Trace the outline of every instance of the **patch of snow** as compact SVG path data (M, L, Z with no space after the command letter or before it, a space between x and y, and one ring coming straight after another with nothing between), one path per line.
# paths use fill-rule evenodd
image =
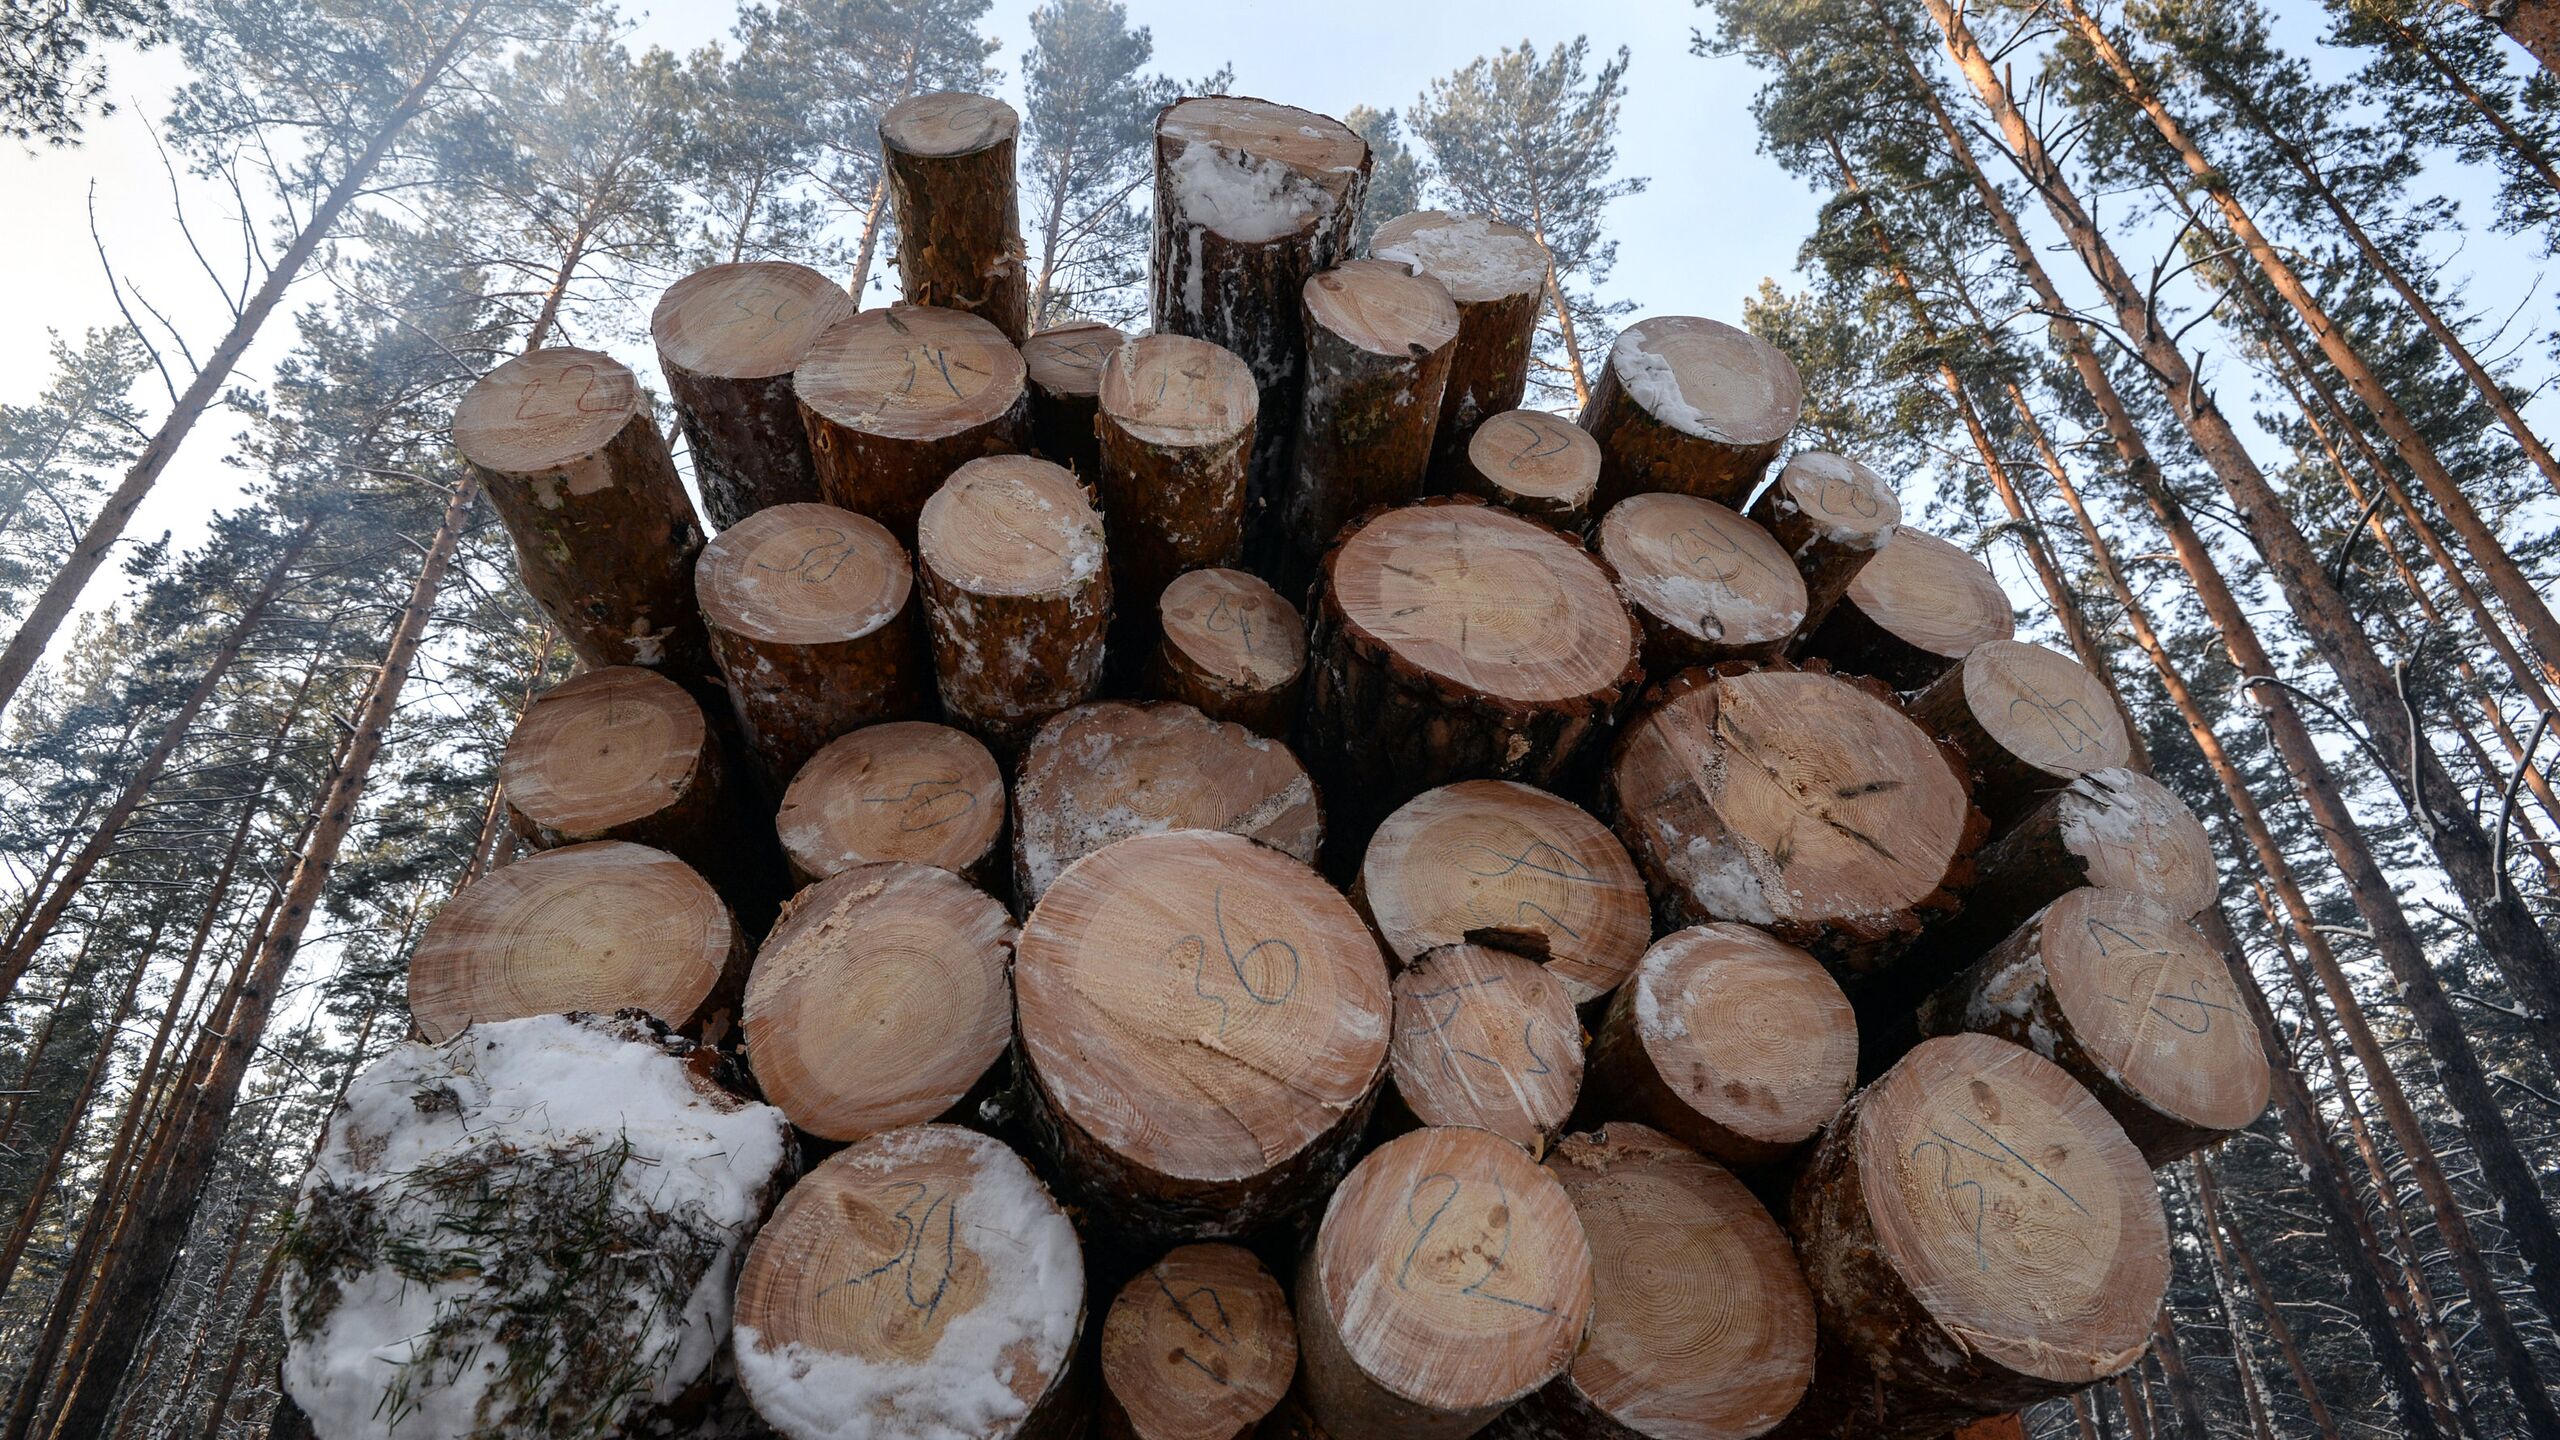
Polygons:
M1618 378L1631 397L1654 419L1685 434L1701 438L1717 438L1706 416L1687 401L1672 361L1645 348L1641 334L1632 328L1617 338L1611 362Z
M1230 150L1205 141L1193 140L1166 167L1177 214L1186 223L1213 230L1228 240L1248 244L1267 243L1304 229L1310 221L1330 214L1335 202L1330 194L1284 163ZM1195 312L1198 267L1195 241L1194 279L1188 283Z

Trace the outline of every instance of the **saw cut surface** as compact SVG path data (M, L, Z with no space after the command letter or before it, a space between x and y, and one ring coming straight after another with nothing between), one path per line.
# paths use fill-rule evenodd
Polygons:
M2015 623L2007 597L1991 572L1965 550L1935 536L1904 527L1851 580L1845 597L1880 628L1917 649L1958 660L1981 644L2011 637Z
M2192 927L2154 901L2130 892L2086 888L2067 894L2043 911L2039 951L2053 994L2089 1059L2150 1105L2203 1129L2234 1130L2250 1124L2267 1104L2266 1064L2257 1028L2243 1007L2222 960Z
M941 439L985 424L1005 414L1023 395L1026 372L1021 354L995 325L968 312L931 306L896 305L861 312L825 331L794 375L799 400L822 417L859 432L906 440Z
M857 639L879 629L905 609L915 581L906 552L885 527L865 516L823 504L782 504L759 510L711 539L697 564L697 588L706 617L723 630L775 644L814 645Z
M597 453L647 406L647 400L630 370L606 354L568 347L536 350L507 361L474 384L457 407L452 429L456 447L469 461L502 474L527 475L563 468Z
M500 766L507 803L536 825L566 835L593 834L657 814L677 799L701 766L706 723L700 708L681 687L650 669L617 665L577 675L539 696L527 707Z
M660 352L669 362L701 375L725 379L760 379L792 374L823 331L855 314L859 308L842 286L806 266L783 262L755 261L712 266L690 274L667 289L651 316L651 329Z
M1634 495L1612 507L1600 522L1597 550L1616 572L1631 601L1651 615L1702 642L1731 649L1774 644L1793 634L1806 617L1807 593L1804 581L1786 554L1764 529L1728 508L1700 498L1670 492Z

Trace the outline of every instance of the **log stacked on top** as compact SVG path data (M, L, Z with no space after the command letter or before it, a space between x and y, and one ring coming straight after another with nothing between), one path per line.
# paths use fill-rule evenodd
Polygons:
M823 499L797 403L794 376L820 336L859 308L842 287L804 265L765 261L711 266L670 286L650 318L655 348L689 446L698 488L712 523L722 530L769 506Z

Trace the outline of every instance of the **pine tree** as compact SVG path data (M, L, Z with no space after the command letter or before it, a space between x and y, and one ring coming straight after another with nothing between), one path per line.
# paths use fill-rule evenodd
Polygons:
M1354 105L1342 115L1343 123L1368 143L1374 157L1355 246L1363 251L1380 224L1422 208L1430 177L1429 167L1405 140L1403 123L1395 109L1380 110L1366 105Z
M102 42L130 40L147 45L163 38L171 17L167 0L27 0L0 8L0 135L22 142L40 140L55 147L77 143L93 106L100 115L113 113L113 103L102 99L107 86L104 63L91 52Z
M129 464L141 439L142 412L130 393L150 363L139 340L128 328L92 330L76 349L55 335L50 344L56 376L36 402L23 406L0 405L0 615L23 616L29 593L57 570L74 544L100 487L100 476Z

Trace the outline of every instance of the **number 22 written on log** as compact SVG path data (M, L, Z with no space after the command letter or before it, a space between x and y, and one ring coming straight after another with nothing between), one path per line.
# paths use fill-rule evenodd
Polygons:
M918 1182L901 1182L892 1188L903 1202L891 1216L900 1229L895 1251L887 1261L843 1278L819 1291L821 1297L840 1288L863 1286L895 1271L900 1277L903 1303L930 1320L947 1294L956 1266L956 1206L947 1190L936 1190ZM839 1199L849 1225L859 1234L871 1224L865 1208L849 1196Z
M1190 967L1193 993L1219 1007L1218 1035L1225 1036L1233 1014L1231 998L1222 991L1228 974L1249 1002L1260 1007L1276 1007L1291 999L1300 981L1303 961L1297 948L1285 939L1267 938L1251 943L1239 952L1230 934L1223 912L1222 887L1212 894L1213 922L1222 963L1213 968L1207 937L1196 933L1181 936L1166 952L1167 959ZM1273 971L1257 984L1255 971L1266 966ZM1264 958L1267 950L1279 958Z
M1916 1143L1907 1154L1915 1162L1927 1151L1936 1150L1942 1155L1937 1180L1948 1195L1970 1194L1971 1237L1977 1269L1986 1273L1991 1268L1985 1242L1985 1228L1989 1213L1989 1194L1980 1181L1968 1174L1959 1178L1958 1167L1972 1168L1960 1156L1971 1156L2003 1169L2019 1165L2085 1216L2090 1213L2072 1192L1994 1133L1968 1116L1959 1116L1962 1127L1972 1130L1981 1140L1999 1148L1996 1152L1958 1138L1934 1123L1927 1127L1932 1138Z
M589 403L605 380L595 365L581 363L567 367L556 376L536 376L523 384L514 418L521 421L548 419L574 413L606 413L619 407L609 402Z
M1433 1269L1422 1251L1469 1183L1448 1172L1434 1172L1419 1178L1407 1196L1405 1211L1408 1222L1416 1225L1416 1233L1401 1257L1395 1281L1400 1290L1412 1290L1418 1261L1424 1266L1426 1280ZM1452 1259L1476 1252L1485 1262L1484 1273L1455 1290L1459 1295L1546 1315L1556 1314L1552 1307L1498 1293L1487 1287L1500 1275L1512 1246L1511 1197L1498 1179L1476 1182L1491 1185L1495 1193L1495 1204L1481 1213L1490 1246L1461 1246L1451 1251Z

